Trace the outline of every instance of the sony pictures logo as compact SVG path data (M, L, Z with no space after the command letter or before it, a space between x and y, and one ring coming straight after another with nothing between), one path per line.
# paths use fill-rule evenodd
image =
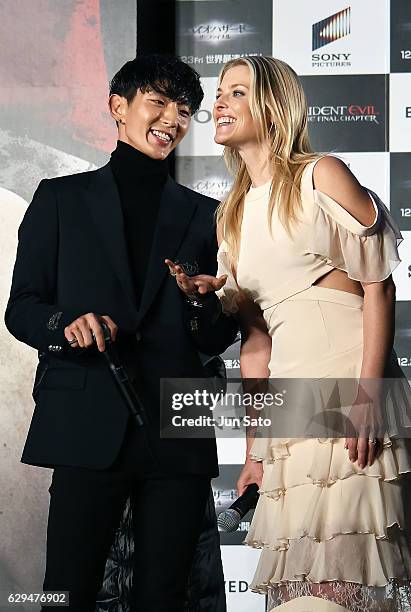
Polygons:
M309 106L308 111L308 118L309 122L322 123L349 122L356 123L370 122L379 125L378 116L381 114L376 109L375 105L365 105L351 104L349 105L339 105Z
M323 47L347 36L351 33L351 7L349 7L312 25L312 51L315 51ZM350 58L352 53L324 52L312 53L312 67L342 67L351 66Z

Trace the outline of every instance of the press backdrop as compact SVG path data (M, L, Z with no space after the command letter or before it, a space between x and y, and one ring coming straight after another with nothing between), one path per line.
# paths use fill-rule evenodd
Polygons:
M376 192L389 207L405 238L399 249L402 262L393 274L397 287L396 339L395 345L400 363L411 378L411 5L408 0L316 0L176 0L176 52L200 73L205 93L204 103L192 121L191 131L177 150L176 167L178 181L198 191L221 200L231 183L215 141L211 112L219 70L228 59L245 55L271 54L290 63L302 78L309 104L310 134L317 151L330 151L344 159L362 183ZM116 129L107 111L108 80L124 62L136 55L136 0L0 0L0 59L0 310L5 311L15 253L17 227L40 179L97 168L105 163L116 142ZM0 591L39 590L42 580L50 472L18 463L33 408L30 394L37 353L12 339L0 320L0 387L1 391L0 492ZM264 599L247 590L259 553L241 545L249 522L245 520L239 533L221 538L229 612L264 611ZM235 498L235 483L244 458L243 440L219 440L220 476L214 483L215 502L218 512ZM238 342L223 355L229 375L238 375ZM156 22L146 24L156 37Z

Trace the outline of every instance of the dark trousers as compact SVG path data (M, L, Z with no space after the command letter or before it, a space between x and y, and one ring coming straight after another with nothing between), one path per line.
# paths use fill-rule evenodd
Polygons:
M183 612L187 580L198 539L210 489L210 478L206 476L163 474L157 469L143 432L130 427L117 461L109 469L101 471L68 467L55 468L50 489L50 504L47 537L47 560L43 590L70 591L70 607L64 609L79 612L94 612L97 594L102 585L106 560L127 499L130 495L133 506L135 552L134 557L134 579L131 606L132 612ZM48 612L53 608L45 607L43 612Z

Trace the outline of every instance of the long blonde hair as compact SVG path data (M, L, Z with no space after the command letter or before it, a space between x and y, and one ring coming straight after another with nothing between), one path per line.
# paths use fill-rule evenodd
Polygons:
M301 205L301 196L300 192L301 176L306 164L319 157L310 147L307 125L307 104L305 95L298 76L290 66L281 60L267 56L252 56L231 60L225 64L219 76L219 85L228 70L234 66L245 65L249 67L250 75L250 92L249 101L251 115L257 127L257 137L260 144L269 142L269 168L274 176L268 210L268 219L270 230L274 207L277 206L279 218L287 232L291 234L291 225L299 219L297 213ZM224 159L228 169L234 176L234 182L228 195L219 205L216 211L217 224L224 239L227 243L233 264L237 262L240 248L240 233L244 207L244 198L251 185L251 180L245 164L237 150L224 147Z

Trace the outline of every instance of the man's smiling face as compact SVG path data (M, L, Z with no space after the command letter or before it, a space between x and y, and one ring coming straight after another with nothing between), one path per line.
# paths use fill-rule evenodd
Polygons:
M132 102L128 104L126 98L113 94L110 98L110 110L113 117L124 122L119 125L119 139L133 146L143 153L154 159L165 159L187 133L191 119L191 112L187 103L173 101L164 95L152 90L143 91L138 90Z

